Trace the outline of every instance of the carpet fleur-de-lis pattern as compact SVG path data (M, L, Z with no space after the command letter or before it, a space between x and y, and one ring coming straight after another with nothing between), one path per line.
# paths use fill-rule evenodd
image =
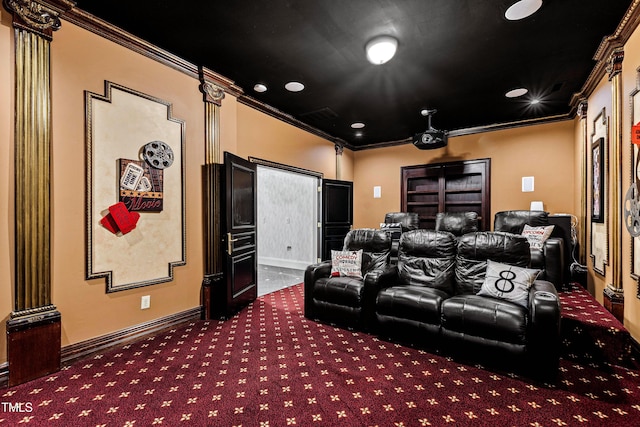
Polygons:
M640 419L640 372L613 365L603 369L562 359L559 381L551 385L455 362L443 356L383 341L369 334L342 329L308 320L303 315L303 287L298 285L262 297L228 321L196 321L73 364L54 374L16 387L0 390L0 426L171 426L224 426L263 427L298 426L385 426L398 427L421 426L637 426Z

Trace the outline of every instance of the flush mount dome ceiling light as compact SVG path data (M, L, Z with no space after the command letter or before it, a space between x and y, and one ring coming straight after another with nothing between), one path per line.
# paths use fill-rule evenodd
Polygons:
M361 129L365 127L365 124L361 122L355 122L351 124L351 128L356 129Z
M506 19L513 21L520 20L530 16L536 12L542 5L542 0L520 0L510 6L505 13Z
M303 90L305 88L304 84L294 81L292 81L285 84L285 87L288 91L293 92L299 92Z
M525 88L516 88L505 93L506 98L514 98L519 97L525 95L529 91Z
M396 53L398 42L394 37L388 36L379 36L372 39L367 43L365 48L368 61L373 64L380 65L389 61Z
M254 86L254 91L261 93L267 91L267 89L266 85L259 83Z

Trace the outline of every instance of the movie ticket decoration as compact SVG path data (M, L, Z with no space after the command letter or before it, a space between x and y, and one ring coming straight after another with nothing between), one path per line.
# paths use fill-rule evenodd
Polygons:
M119 175L119 201L123 203L129 212L161 212L163 209L163 170L158 168L151 167L146 161L133 160L120 158L122 159L118 159Z
M633 144L640 145L640 121L639 123L633 126L632 127L632 131L631 140Z

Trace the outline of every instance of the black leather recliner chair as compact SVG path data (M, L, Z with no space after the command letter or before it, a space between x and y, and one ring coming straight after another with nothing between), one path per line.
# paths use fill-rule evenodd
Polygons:
M470 211L468 212L440 212L436 214L436 218L435 231L446 231L451 233L458 237L471 232L475 232L479 230L478 223L478 213Z
M539 277L554 284L557 290L562 290L568 280L565 276L566 269L564 255L565 253L564 242L562 238L556 237L562 230L554 230L554 234L544 242L543 249L531 248L531 267L543 270L543 274ZM494 231L499 231L517 234L521 234L526 224L533 227L549 225L548 212L542 211L516 210L497 212L494 217Z
M495 232L478 232L464 235L458 241L456 262L456 295L442 302L442 333L447 351L465 357L469 355L492 363L496 362L508 367L524 368L537 376L553 376L557 372L560 352L560 302L556 289L552 283L544 280L535 280L529 290L528 307L501 299L477 295L485 279L488 260L526 268L530 261L529 245L525 237L509 233Z
M331 260L308 266L305 272L304 283L304 303L305 317L355 328L362 330L368 330L374 322L374 315L375 299L379 289L378 280L383 271L389 268L389 256L391 248L391 237L384 231L372 229L356 229L350 231L344 239L344 250L357 251L363 249L361 270L363 278L345 277L331 277Z
M395 265L397 261L399 240L402 233L407 231L419 229L419 215L415 212L392 212L385 214L384 224L385 226L380 228L389 233L392 239L392 243L390 259L391 264Z
M400 241L397 269L383 278L380 283L384 288L379 292L376 303L376 317L378 324L378 332L383 336L422 346L436 349L440 346L441 308L442 302L454 294L456 249L457 241L453 234L444 231L424 230L417 230L402 234Z

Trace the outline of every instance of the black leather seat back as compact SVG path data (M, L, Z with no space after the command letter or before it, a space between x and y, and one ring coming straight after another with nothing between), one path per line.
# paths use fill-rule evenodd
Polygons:
M401 223L402 231L404 232L412 230L415 230L419 228L419 217L418 213L414 212L391 212L386 214L384 222L388 224L391 223Z
M456 249L456 238L451 233L432 230L416 230L403 233L400 239L398 261L399 282L404 285L413 285L424 286L443 290L449 294L453 294L454 288Z
M516 210L509 211L496 212L494 219L494 231L499 231L517 234L521 234L525 224L533 227L549 225L548 212L542 211Z
M435 229L438 231L446 231L458 236L472 232L478 231L478 214L475 212L439 212L436 216L436 222Z
M530 253L529 244L526 238L520 235L501 232L477 232L465 234L458 239L455 277L456 275L456 294L476 294L480 289L485 277L487 260L523 267L527 267L530 262Z
M363 250L362 263L362 270L363 276L368 272L377 268L383 268L388 262L391 246L391 237L385 231L373 229L357 229L349 231L345 238L344 243L344 250L356 251L361 249Z

